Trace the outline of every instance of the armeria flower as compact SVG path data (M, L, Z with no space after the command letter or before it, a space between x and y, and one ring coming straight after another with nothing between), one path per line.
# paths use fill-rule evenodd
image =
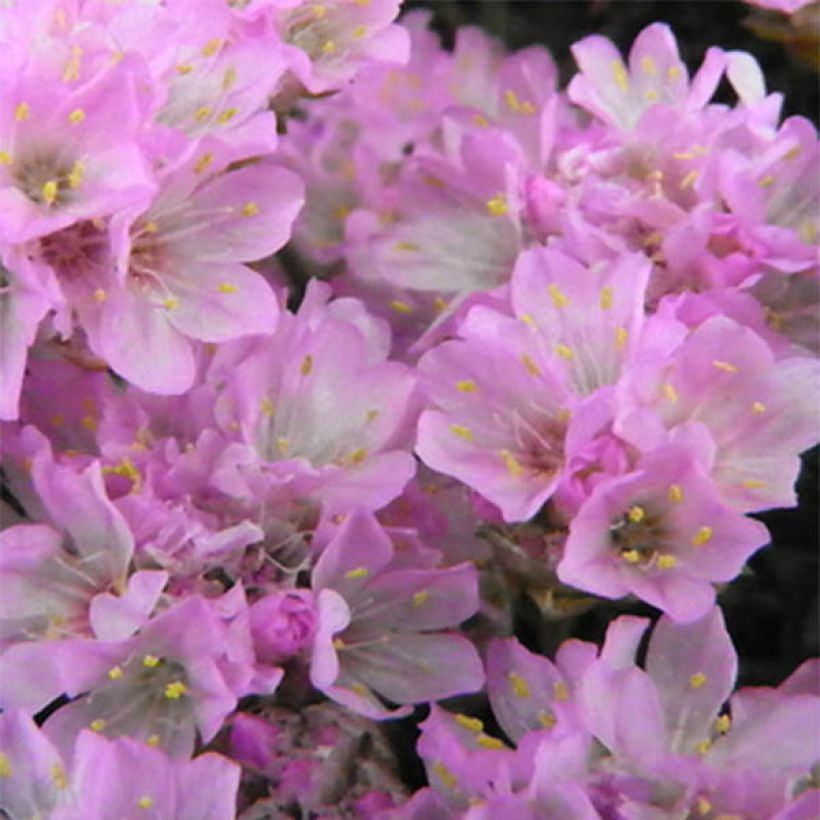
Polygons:
M487 690L493 713L507 736L516 744L530 732L548 730L554 734L564 735L573 733L583 725L580 717L576 690L588 667L596 659L596 648L591 644L577 640L565 641L558 650L555 662L530 652L514 639L495 639L489 645L486 658Z
M668 356L647 356L630 371L622 386L621 405L614 429L618 435L641 449L651 449L693 430L707 431L714 445L714 459L706 464L723 498L742 512L796 504L793 486L799 469L799 453L815 444L820 436L814 398L817 394L820 366L816 360L808 358L775 359L766 343L755 333L720 315L705 320Z
M409 54L409 39L406 32L401 26L392 24L398 13L400 4L399 0L327 0L321 3L304 2L284 4L277 23L282 40L288 46L285 50L291 69L302 84L312 93L316 94L337 88L352 77L363 62L372 61L404 63Z
M690 83L686 66L680 58L674 37L667 25L654 23L643 30L633 42L627 66L610 40L597 35L590 36L573 45L572 52L581 70L572 80L567 91L569 98L608 124L627 131L636 127L644 112L656 105L678 106L688 108L700 108L709 101L722 76L726 58L719 49L709 49L700 69Z
M159 197L131 226L128 240L117 239L120 272L118 278L95 271L92 267L76 269L76 258L68 252L77 242L106 256L107 237L98 231L95 238L83 235L84 225L75 226L48 240L47 259L56 259L57 274L73 286L80 320L88 333L91 348L125 378L150 392L181 393L193 383L195 364L192 340L219 342L255 333L272 333L279 308L270 286L257 274L242 264L268 255L285 243L302 200L302 184L290 171L266 165L225 171L203 180L198 158L170 174ZM105 269L106 261L97 261Z
M147 622L135 637L122 641L96 641L77 639L57 641L35 641L13 646L0 657L0 701L4 708L21 707L35 712L63 693L74 699L50 717L45 730L61 750L69 750L79 730L89 728L113 738L125 735L159 746L177 758L191 755L197 730L205 743L217 733L225 717L235 708L237 697L248 693L249 686L236 693L229 684L236 676L236 669L230 669L231 647L227 625L204 599L193 594L179 604ZM269 678L270 690L278 681L280 674Z
M321 555L313 571L312 584L319 606L319 626L314 639L311 680L316 687L333 699L365 715L377 718L408 714L407 707L391 712L382 705L376 694L398 704L413 704L477 690L483 684L483 672L476 650L464 636L439 631L454 627L475 613L478 606L476 568L467 563L444 569L395 567L397 560L389 537L370 514L360 511L351 513Z
M126 738L109 741L93 731L81 731L73 750L69 772L55 748L30 717L19 711L14 710L0 715L0 809L11 818L31 818L47 816L56 820L80 820L91 817L193 817L211 820L228 820L235 816L235 803L240 771L236 763L213 753L201 755L193 760L175 761L149 745Z
M790 803L819 754L814 726L820 717L820 696L807 692L800 680L817 670L800 670L778 690L744 689L732 696L727 712L722 708L734 685L737 659L719 609L713 608L690 624L677 624L664 617L658 622L648 646L645 672L634 666L635 654L648 621L622 617L610 626L600 658L587 671L580 692L589 728L616 758L618 769L644 779L646 787L625 792L626 804L632 811L650 804L669 812L694 812L696 816L715 818L728 814L757 817L773 817Z
M78 86L56 80L45 80L35 61L12 82L4 81L3 115L0 119L0 238L6 243L20 243L52 233L81 220L97 219L133 205L152 192L155 186L137 142L145 120L145 107L136 86L142 75L139 65L126 58Z
M414 379L408 366L387 360L390 333L384 322L371 318L360 303L349 298L328 302L328 289L313 282L297 315L283 314L273 339L258 339L220 351L215 360L208 379L222 394L216 411L224 430L242 440L229 446L221 458L214 480L217 487L232 496L309 500L341 513L354 504L377 509L399 494L416 469L411 455L399 449L408 437L415 414Z
M278 663L297 653L301 649L310 643L317 629L317 614L312 594L306 590L294 589L287 589L264 595L249 608L250 627L257 657L266 662Z
M49 452L43 450L34 458L32 468L34 487L51 520L64 531L64 535L44 524L21 524L0 532L0 580L5 592L0 607L0 643L4 648L22 641L55 640L64 637L96 636L106 640L127 638L148 618L168 577L165 572L149 570L127 576L134 545L132 536L125 522L106 496L99 464L93 464L80 474L67 467L56 465Z
M625 254L592 271L556 249L540 248L524 252L516 265L510 290L517 321L482 307L474 307L459 327L460 339L445 342L426 354L419 363L422 384L434 408L424 411L420 419L418 453L431 467L461 479L499 507L508 521L530 518L558 487L567 455L566 443L584 441L592 427L601 427L598 410L608 403L604 391L595 392L616 382L636 346L643 319L643 297L650 266L643 256ZM581 397L591 396L581 410Z
M688 621L701 617L713 604L715 595L712 583L729 581L738 575L749 555L770 540L765 526L746 517L716 499L714 486L699 466L691 449L669 446L644 455L632 472L600 482L573 518L557 574L563 582L594 593L615 598L631 593L661 609L676 620Z

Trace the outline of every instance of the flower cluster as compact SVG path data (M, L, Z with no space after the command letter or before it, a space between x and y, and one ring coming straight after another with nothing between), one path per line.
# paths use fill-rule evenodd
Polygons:
M593 35L572 46L579 70L564 90L549 52L537 46L511 54L475 28L462 29L447 52L418 11L396 23L400 0L10 0L0 12L0 396L4 526L0 537L0 814L62 818L290 816L449 817L807 818L818 812L813 729L820 717L816 664L806 663L778 689L734 689L737 659L715 598L770 536L750 514L794 504L800 454L817 443L818 152L815 128L801 116L780 120L781 96L768 93L753 57L713 47L691 78L668 27L656 23L640 33L625 61L610 41ZM648 620L624 616L611 623L603 648L572 639L551 663L512 639L517 582L547 593L637 599L660 610L642 670L634 661ZM418 704L432 704L417 747L432 787L410 797L377 720L409 718ZM503 740L476 718L434 704L485 690ZM711 101L724 80L737 98L733 105Z

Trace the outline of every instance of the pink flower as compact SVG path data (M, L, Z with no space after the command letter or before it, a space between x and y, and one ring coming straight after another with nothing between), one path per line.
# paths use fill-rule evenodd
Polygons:
M407 707L391 712L384 707L375 693L397 704L409 704L438 699L479 689L483 682L483 673L476 650L465 637L440 630L456 626L477 610L477 578L474 567L467 563L444 569L393 568L394 549L388 536L368 512L352 512L320 556L311 577L319 608L319 627L315 635L311 671L311 683L334 700L373 718L406 715Z
M714 603L713 583L732 581L750 555L769 540L767 528L718 501L712 484L697 465L692 451L680 447L665 447L646 454L631 473L600 482L572 520L558 574L563 582L594 593L615 598L631 593L659 608L677 621L688 621L701 617Z
M305 590L291 589L271 593L259 599L249 609L251 631L257 656L261 661L276 664L295 654L312 640L317 627L317 615L312 594Z

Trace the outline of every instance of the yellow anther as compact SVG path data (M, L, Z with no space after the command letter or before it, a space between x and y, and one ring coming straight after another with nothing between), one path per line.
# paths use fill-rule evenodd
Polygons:
M320 19L326 15L327 11L327 6L320 4L314 4L311 9L312 13L315 18Z
M639 523L644 520L645 516L645 511L642 507L638 505L633 505L628 511L627 516L629 520L634 523Z
M536 326L535 320L533 318L530 314L525 313L519 317L522 322L531 328L535 328Z
M740 483L743 488L752 490L765 488L767 486L766 482L760 480L752 479L746 479Z
M357 448L350 453L349 460L352 464L361 464L367 457L369 451L365 448Z
M499 739L482 733L476 739L479 746L485 749L492 750L501 750L506 748L504 743Z
M218 52L222 45L222 40L219 38L214 38L206 43L201 52L202 56L208 57L212 56Z
M184 76L194 71L194 66L188 63L183 63L176 66L177 73Z
M711 741L707 739L702 741L696 745L695 749L698 754L703 755L707 754L710 749L712 745Z
M456 714L454 717L455 722L460 726L476 733L482 732L484 727L483 723L480 719L461 714Z
M639 550L631 549L629 550L625 550L621 552L621 556L623 560L630 564L637 564L641 562L641 554L637 551Z
M154 800L149 796L141 796L137 802L137 806L142 809L151 809L154 805Z
M367 26L362 24L357 26L353 29L352 34L353 39L360 39L364 38L368 31Z
M715 721L714 725L715 729L718 733L724 734L729 731L731 724L731 717L727 714L723 714L718 717Z
M657 68L656 64L654 60L651 56L646 55L641 58L641 65L642 69L646 74L651 76L657 74Z
M323 44L322 49L323 53L330 55L334 53L337 49L336 44L332 41L328 40Z
M538 711L537 717L539 724L546 729L553 729L557 723L557 719L552 713L545 710Z
M6 754L0 752L0 778L7 778L11 776L12 772L11 768L10 763Z
M688 151L682 152L676 152L672 155L674 159L681 161L686 161L695 159L696 155L692 152Z
M401 241L393 244L393 249L399 251L417 252L420 249L418 245L414 243L405 241Z
M64 415L58 413L51 416L50 421L51 424L56 427L59 427L63 425L65 421Z
M657 565L659 569L664 570L674 568L678 563L678 559L674 555L668 554L660 554L657 559Z
M369 409L366 414L366 422L371 422L375 420L379 415L379 411L375 409Z
M456 387L460 392L469 393L473 393L478 391L478 385L472 380L469 379L456 382Z
M300 367L300 371L301 375L306 376L312 372L314 364L314 360L312 355L308 354L303 359Z
M472 116L472 123L478 127L485 128L489 126L489 121L485 115L478 113Z
M81 58L84 50L78 46L72 46L72 56L67 61L61 78L63 82L72 82L78 80L80 76L80 72Z
M683 190L693 186L699 177L700 173L697 169L692 169L683 177L679 185L680 189Z
M662 391L666 399L672 402L676 402L678 399L678 394L676 388L670 383L665 383L662 387Z
M704 797L699 797L696 802L696 809L699 814L704 817L708 816L712 810L712 806L711 802Z
M405 314L409 314L413 312L413 307L407 303L403 301L399 300L393 300L388 304L393 310L399 313Z
M518 673L514 671L509 671L508 676L514 695L519 698L529 698L531 695L530 689L526 680Z
M763 188L770 187L776 180L775 175L767 174L758 181L758 185Z
M148 654L143 657L142 662L143 666L147 668L156 668L160 664L161 660L159 657L151 654Z
M174 681L167 684L164 690L164 698L171 700L179 700L188 691L188 687L181 681Z
M150 734L146 740L146 744L151 747L156 747L160 745L161 739L158 734Z
M227 282L223 282L218 285L218 291L224 294L234 294L238 292L238 288L235 284Z
M224 91L230 90L235 84L237 77L237 72L235 67L229 66L225 71L223 76L222 87Z
M369 575L369 570L365 567L359 567L348 571L344 575L345 579L354 580L365 578Z
M0 150L0 165L8 165L12 164L13 160L12 156L9 152L4 150Z
M147 234L154 234L158 232L159 228L157 223L153 221L150 221L145 223L142 227L142 233Z
M556 701L563 702L568 701L570 696L569 690L565 682L558 680L553 685L553 696Z
M530 375L537 377L541 376L541 371L537 365L529 355L525 354L521 354L521 360Z
M525 100L521 101L520 108L520 113L524 114L529 116L534 114L537 110L535 105L529 101Z
M450 427L451 432L467 441L473 441L474 437L472 431L467 427L462 425L456 424L451 424Z
M510 451L505 449L499 452L508 471L511 476L516 477L523 475L524 469L520 463Z
M753 413L757 414L761 414L766 412L767 408L763 403L756 401L751 405L751 409Z
M547 286L547 290L555 307L560 309L566 307L569 303L569 301L565 294L561 291L559 287L553 283L552 283Z
M360 6L366 6L370 4L372 0L355 0L356 4Z
M667 78L672 81L677 80L682 74L682 69L678 66L670 66L667 70Z
M702 672L698 672L691 675L689 679L689 685L694 689L698 689L704 686L708 680L706 675Z
M166 309L171 310L176 310L179 306L179 300L173 297L169 297L164 300L162 304Z
M86 415L81 418L81 423L84 427L90 431L95 432L98 428L98 421L94 416L90 415Z
M730 373L737 373L739 369L735 365L729 362L718 360L713 360L712 365L717 369Z
M239 113L239 109L235 107L230 107L221 112L217 118L217 122L221 124L225 124L231 120Z
M783 157L783 159L788 160L792 160L796 158L801 155L802 151L802 146L798 145L788 151Z
M68 115L68 119L71 124L79 124L85 119L86 115L84 110L79 108L74 110Z
M122 667L118 666L114 666L109 670L107 674L110 680L117 680L122 678L124 673Z
M621 350L625 347L628 341L628 333L627 329L622 326L618 326L615 330L615 343L616 349Z
M106 721L98 718L92 721L89 726L92 730L96 732L100 732L104 729L106 725Z
M613 292L611 287L605 286L600 290L599 304L602 310L608 310L612 307L613 301Z
M574 358L574 351L568 346L564 344L560 343L555 346L555 350L558 355L566 360L570 360Z
M494 216L502 216L508 213L508 206L506 198L503 194L500 193L486 201L485 205L488 212Z
M268 398L266 397L261 400L260 405L260 411L265 415L269 417L273 416L275 412L275 407L273 402Z
M55 202L58 194L58 184L56 180L50 180L43 184L41 191L41 197L46 204L50 206Z
M107 293L103 288L98 288L93 292L93 296L94 300L98 303L102 303L106 301L107 297Z
M649 102L656 102L659 98L658 92L652 89L644 91L644 99Z
M70 188L75 190L81 186L84 174L84 163L78 159L74 163L70 172L67 176L67 181Z
M68 786L68 779L67 774L63 766L59 763L54 763L51 770L52 781L57 789L62 790L66 789Z
M29 104L25 102L20 102L16 107L14 116L16 121L23 121L28 119L30 115L30 108Z
M286 437L278 437L276 443L278 452L283 456L286 456L290 448L290 440Z
M412 603L414 607L420 607L430 598L428 590L420 590L413 594L412 599Z
M242 217L252 217L257 215L261 212L257 203L253 201L249 201L242 207L241 212Z
M350 687L353 692L361 697L366 697L371 694L366 686L358 682L354 682Z
M195 173L199 174L206 170L213 161L214 157L212 153L209 152L202 155L193 166L193 169Z
M668 493L668 497L670 501L677 503L681 502L684 498L684 494L682 489L680 485L676 484L672 484L669 488Z
M442 763L440 761L436 761L432 766L432 770L436 774L443 785L449 789L454 789L458 783L456 776Z
M206 120L211 116L212 112L212 108L208 106L201 106L195 111L194 116L195 119L200 122Z
M692 539L692 545L697 547L702 546L709 542L711 540L713 533L713 528L709 526L704 526L700 528Z
M617 59L613 59L611 63L612 72L616 83L622 92L626 92L629 88L629 76L621 60Z

